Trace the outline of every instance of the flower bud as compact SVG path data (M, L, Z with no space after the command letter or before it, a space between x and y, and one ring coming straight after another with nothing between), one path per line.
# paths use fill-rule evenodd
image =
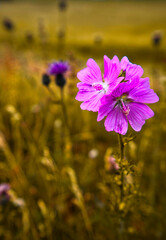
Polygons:
M59 3L59 9L62 11L66 10L67 6L67 1L65 0L60 0Z
M66 80L63 74L57 74L55 77L55 81L56 85L62 88L63 88L66 83Z
M160 31L155 31L153 34L152 39L154 47L155 46L159 46L161 42L162 38L162 32Z
M42 84L46 86L47 87L48 87L51 81L49 75L45 74L43 74L42 77Z
M4 21L2 23L4 27L7 31L11 31L15 29L13 28L15 28L13 23L10 19L6 18L2 20Z

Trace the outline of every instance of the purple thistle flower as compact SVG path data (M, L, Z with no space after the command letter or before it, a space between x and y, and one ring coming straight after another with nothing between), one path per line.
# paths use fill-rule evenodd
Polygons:
M67 62L59 61L57 62L53 62L53 63L49 65L48 72L48 74L54 75L63 74L67 71L69 70L69 66Z
M5 203L9 201L10 197L8 193L9 189L10 189L10 185L5 183L1 183L3 184L0 184L0 204L4 205Z
M110 59L106 56L104 56L104 74L103 78L99 67L96 62L92 59L87 60L87 68L84 69L79 72L78 72L77 76L78 78L81 82L77 84L79 91L76 97L76 100L80 101L84 102L80 105L81 109L96 112L99 110L100 105L100 101L103 96L111 93L115 88L124 78L125 77L119 77L119 75L121 71L121 65L117 56L115 56L112 60Z
M55 75L55 81L56 85L62 88L63 88L66 83L66 78L65 80L64 74L67 73L65 72L69 70L69 66L67 62L59 61L60 62L55 62L51 64L50 65L48 71L49 74L54 75Z
M125 135L128 129L128 122L135 131L140 131L145 122L145 120L154 116L154 112L144 103L156 103L159 99L158 97L150 87L148 78L141 78L137 77L132 81L124 82L120 83L117 87L111 94L104 96L101 100L101 105L99 109L97 121L102 120L106 115L107 117L105 121L105 127L107 131L114 131L120 134Z

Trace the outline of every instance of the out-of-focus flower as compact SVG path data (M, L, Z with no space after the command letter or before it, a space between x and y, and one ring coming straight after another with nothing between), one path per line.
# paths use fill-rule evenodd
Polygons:
M63 74L57 74L55 80L56 85L62 88L63 88L66 83L66 80Z
M25 37L28 42L31 43L34 41L34 37L32 33L30 32L26 32Z
M69 70L69 66L67 62L59 61L55 62L54 62L50 64L48 69L48 73L52 75L63 74L65 73Z
M12 21L13 20L11 20L8 18L4 18L2 22L2 23L4 27L7 31L13 31L15 27Z
M54 75L55 77L55 81L56 85L62 88L63 88L66 83L66 80L64 74L69 70L69 66L67 62L60 61L58 62L54 62L51 64L50 65L48 69L48 74Z
M66 10L67 6L67 0L59 0L59 4L58 5L60 10L62 11Z
M94 44L98 45L102 44L103 40L103 38L101 34L100 33L96 33L94 36Z
M125 176L125 181L126 179L127 184L133 184L133 178L131 174L129 174Z
M11 114L15 114L16 112L16 110L14 106L12 105L7 105L6 107L6 111Z
M46 86L47 87L48 87L51 81L49 75L45 73L42 75L42 84Z
M154 116L154 112L144 103L156 103L159 99L152 89L150 89L148 77L144 79L136 79L129 83L128 82L124 82L118 85L116 89L109 95L102 98L97 120L101 121L106 115L107 117L105 121L105 127L107 131L114 131L120 134L125 135L128 129L128 121L132 128L136 131L140 131L145 122L145 120Z
M118 164L117 162L116 164L116 160L113 156L109 156L111 157L106 158L105 165L106 170L108 171L115 172L119 170L120 168Z
M9 196L8 192L10 188L10 185L6 183L2 183L1 185L0 183L0 204L3 205L7 203L10 199L10 194Z
M21 208L25 206L25 202L24 199L20 198L15 198L12 202L17 206Z
M19 122L22 118L21 114L17 112L13 114L12 117L12 121L17 122Z
M88 157L89 155L89 158L93 159L97 157L99 153L100 152L96 149L91 149L89 152Z
M56 119L54 122L55 129L56 128L61 128L62 124L62 123L61 119Z
M18 112L17 111L13 105L8 105L6 106L6 110L10 115L11 113L11 119L13 122L17 122L21 120L22 118L21 114Z
M111 93L116 87L124 78L125 77L119 77L119 75L121 71L121 66L119 60L116 55L112 60L105 56L104 57L104 74L103 78L99 67L96 62L92 59L87 60L87 68L84 69L79 72L78 72L77 76L78 78L81 82L77 84L79 91L76 97L76 100L80 101L84 101L83 102L80 106L82 110L87 110L91 111L96 112L99 110L100 105L100 101L103 96Z
M31 107L31 112L35 114L39 113L41 110L41 104L36 104Z
M159 46L161 42L163 36L162 32L158 30L159 31L155 31L152 36L152 42L154 46Z

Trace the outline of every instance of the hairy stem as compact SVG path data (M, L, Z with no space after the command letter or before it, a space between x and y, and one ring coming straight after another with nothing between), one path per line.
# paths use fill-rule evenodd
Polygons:
M118 134L119 138L120 154L120 172L121 178L120 193L120 200L121 202L123 201L124 191L123 193L124 177L123 167L124 153L124 144L123 139L121 134Z

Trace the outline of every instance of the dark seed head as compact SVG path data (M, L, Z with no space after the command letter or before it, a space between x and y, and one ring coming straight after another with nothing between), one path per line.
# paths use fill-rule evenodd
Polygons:
M4 21L2 23L3 25L6 30L11 31L15 29L13 28L15 28L13 23L10 19L6 18L2 20Z
M48 87L51 81L49 75L45 73L45 74L42 75L42 84L46 86L47 87Z
M67 6L67 1L65 0L60 0L59 3L59 9L62 11L66 10Z
M33 42L34 40L33 34L29 32L28 31L25 35L27 41L29 42Z
M153 45L155 46L159 46L161 42L162 38L162 33L160 31L156 31L153 35L152 37Z
M57 74L55 77L55 81L56 85L62 88L63 88L66 83L66 80L63 74Z

